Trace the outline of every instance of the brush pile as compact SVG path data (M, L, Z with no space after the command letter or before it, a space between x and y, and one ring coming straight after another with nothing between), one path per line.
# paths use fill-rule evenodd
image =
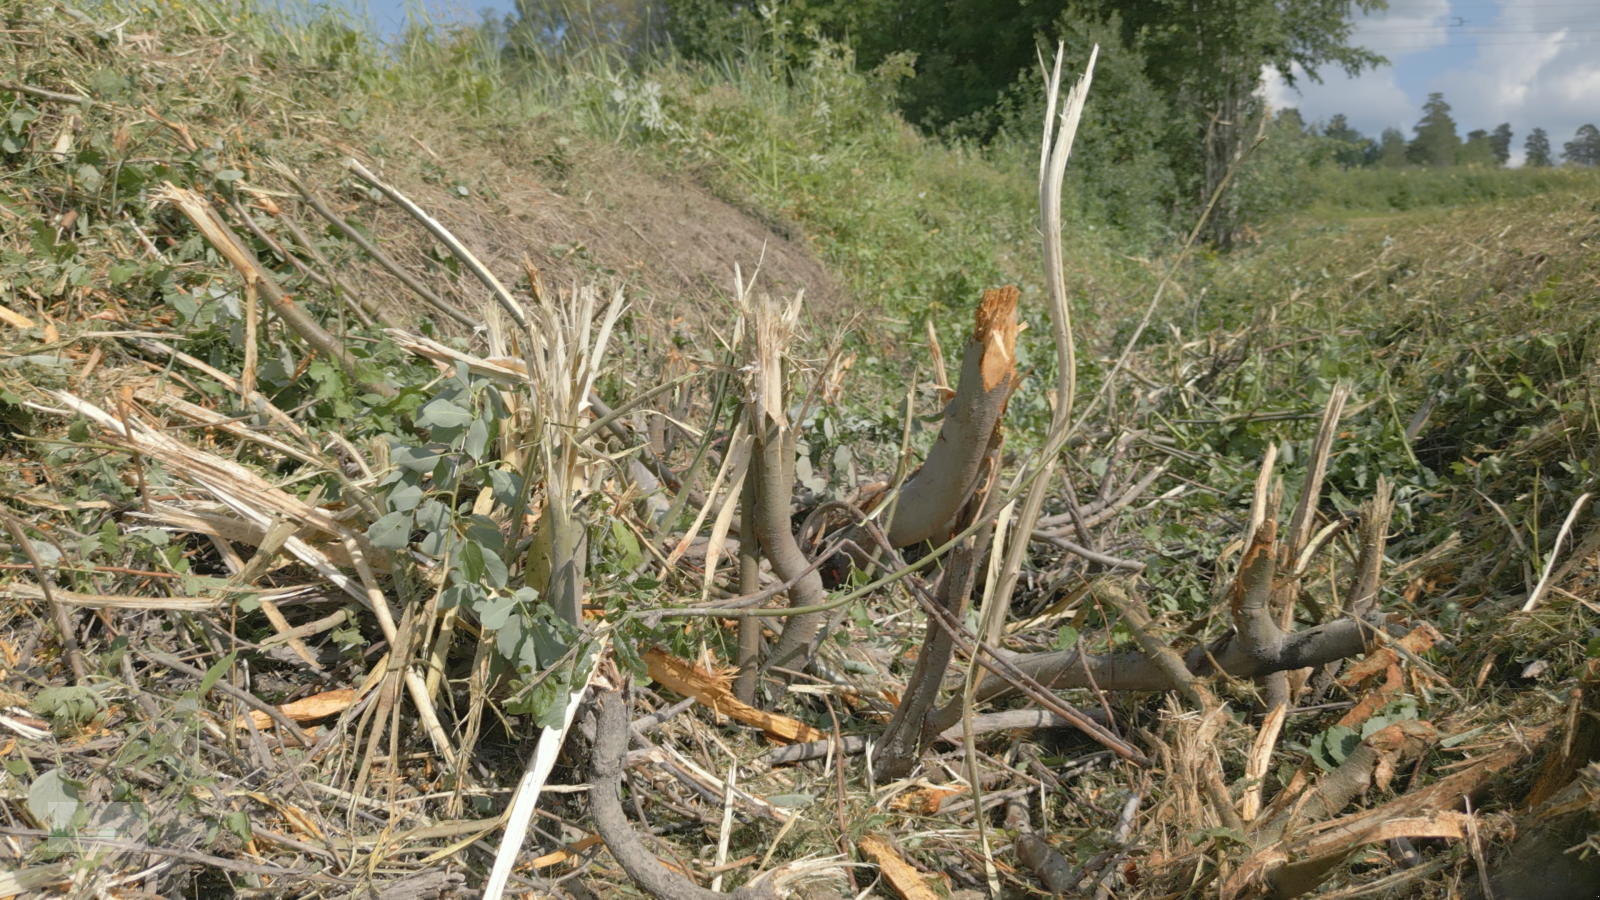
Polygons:
M801 290L782 296L735 267L722 326L689 327L630 305L630 283L488 255L453 217L349 144L306 153L299 122L253 114L260 97L313 82L321 62L284 55L223 92L214 69L272 54L197 11L101 18L61 5L24 2L6 23L19 71L0 84L0 265L3 581L0 586L1 896L591 897L1004 896L1163 897L1592 896L1600 748L1594 487L1598 204L1563 197L1527 207L1496 236L1459 219L1402 238L1353 231L1291 258L1186 265L1186 245L1120 340L1080 360L1061 248L1060 187L1094 67L1062 98L1057 63L1040 160L1043 299L1004 286L983 292L949 368L930 319L925 382L862 386L848 334L821 346ZM861 397L903 396L898 412L873 412Z

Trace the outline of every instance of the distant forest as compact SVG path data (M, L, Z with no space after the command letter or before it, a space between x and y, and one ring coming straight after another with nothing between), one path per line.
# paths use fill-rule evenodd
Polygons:
M1319 136L1334 142L1333 157L1344 168L1373 167L1398 168L1407 166L1440 167L1469 165L1500 166L1508 164L1515 136L1509 123L1502 123L1492 130L1476 129L1462 137L1443 93L1431 93L1423 106L1423 116L1413 128L1414 136L1408 140L1400 129L1386 128L1378 138L1367 137L1351 127L1343 114L1333 116L1319 134L1315 126L1307 126L1296 109L1286 109L1277 115L1279 127L1297 127L1310 136ZM1563 146L1560 158L1568 164L1579 166L1600 166L1600 128L1586 123ZM1550 137L1543 128L1533 128L1522 143L1526 154L1524 165L1537 168L1556 164Z

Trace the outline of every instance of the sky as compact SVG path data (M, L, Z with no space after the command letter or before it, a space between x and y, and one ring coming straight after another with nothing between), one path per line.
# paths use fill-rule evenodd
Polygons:
M1410 136L1429 92L1442 92L1462 135L1474 129L1493 130L1497 124L1508 122L1514 131L1512 165L1521 164L1525 137L1533 127L1545 128L1557 156L1581 124L1600 124L1600 0L1391 0L1389 10L1361 17L1353 42L1386 56L1391 64L1351 78L1336 68L1324 71L1321 85L1300 76L1294 89L1270 71L1265 90L1273 108L1297 107L1308 122L1324 121L1343 112L1354 128L1371 137L1392 126Z
M1276 71L1267 71L1266 95L1274 108L1298 107L1307 122L1323 122L1342 112L1361 133L1375 137L1391 126L1410 136L1429 92L1443 92L1462 135L1476 128L1492 130L1502 121L1514 129L1512 164L1521 164L1525 137L1534 126L1546 129L1556 155L1583 123L1600 124L1600 0L1390 0L1388 10L1360 17L1353 42L1386 56L1391 64L1350 77L1336 67L1321 71L1321 84L1296 71L1296 87L1290 87ZM364 10L382 32L393 34L403 24L408 4L420 5L434 17L475 18L478 11L510 12L514 0L345 0Z

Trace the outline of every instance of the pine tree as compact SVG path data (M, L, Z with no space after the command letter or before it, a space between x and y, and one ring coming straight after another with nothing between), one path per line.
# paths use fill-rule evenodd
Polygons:
M1548 167L1552 165L1551 154L1551 146L1546 132L1541 128L1534 128L1530 133L1525 143L1525 165L1529 167Z
M1490 134L1490 142L1494 157L1502 166L1509 162L1511 144L1513 133L1509 123L1502 123Z
M1441 167L1452 165L1461 146L1461 140L1457 133L1455 120L1449 115L1451 108L1440 93L1430 93L1423 107L1424 116L1414 128L1416 136L1407 148L1406 156L1409 161L1419 165Z
M1600 166L1600 129L1593 124L1586 124L1579 128L1573 141L1567 142L1564 146L1563 156L1566 161L1574 165L1587 167Z

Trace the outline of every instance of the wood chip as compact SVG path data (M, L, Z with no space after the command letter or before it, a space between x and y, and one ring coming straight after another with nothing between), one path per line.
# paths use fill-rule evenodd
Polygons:
M878 865L887 881L906 900L938 900L938 895L931 890L920 872L904 860L891 844L879 836L871 835L858 842L857 847L860 852Z
M35 323L31 319L16 312L5 306L0 306L0 320L15 328L24 329L36 327Z
M911 791L895 797L889 804L890 808L922 815L933 815L939 812L941 806L946 799L966 793L965 789L961 788L935 786Z
M709 672L686 661L672 657L659 649L652 649L643 656L651 677L665 687L684 696L691 697L719 714L762 729L769 738L786 743L807 742L826 739L825 733L795 719L761 710L741 702L734 697L727 677Z
M591 834L563 848L536 858L531 862L534 868L542 868L561 863L573 858L585 850L597 844L601 843L602 839L597 835Z
M343 711L353 704L359 693L353 689L338 689L310 696L278 707L281 712L296 723L303 723L330 717ZM250 715L257 729L264 730L273 727L274 722L267 714L259 711L251 711ZM243 727L244 723L242 718L236 722L236 727Z

